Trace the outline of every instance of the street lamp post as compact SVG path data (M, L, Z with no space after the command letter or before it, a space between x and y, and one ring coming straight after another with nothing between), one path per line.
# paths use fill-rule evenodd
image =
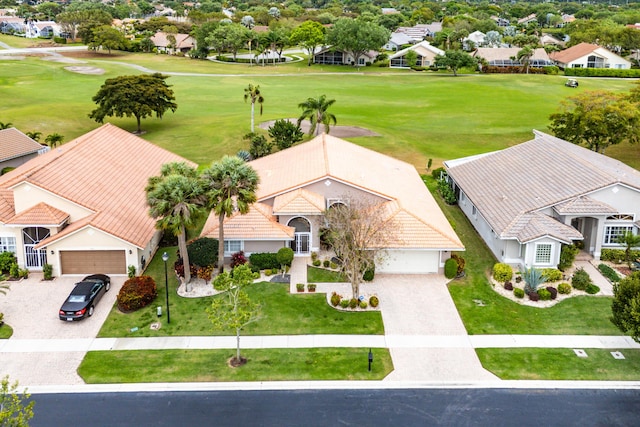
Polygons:
M166 297L167 319L168 325L170 322L169 299L168 283L167 262L169 258L169 256L165 251L162 256L163 262L164 260L165 270L165 283Z

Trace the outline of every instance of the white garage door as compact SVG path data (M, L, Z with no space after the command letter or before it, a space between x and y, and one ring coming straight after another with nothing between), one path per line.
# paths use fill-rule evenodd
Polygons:
M400 250L396 251L388 251L384 262L376 268L376 272L399 274L414 274L437 273L439 265L439 252L435 251L413 250L415 251L405 250Z
M124 250L110 250L98 251L60 251L61 267L62 274L126 274L126 256Z

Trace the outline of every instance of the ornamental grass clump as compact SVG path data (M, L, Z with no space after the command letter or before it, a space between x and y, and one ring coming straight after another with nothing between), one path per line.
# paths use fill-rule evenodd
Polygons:
M525 268L522 274L523 280L525 281L525 285L524 289L527 294L531 294L537 292L538 286L546 282L546 278L543 274L542 270L533 267L531 268Z

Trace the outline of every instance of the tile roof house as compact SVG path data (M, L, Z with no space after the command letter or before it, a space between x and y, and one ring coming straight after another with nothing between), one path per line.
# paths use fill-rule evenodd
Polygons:
M412 165L329 135L323 134L310 141L250 162L261 178L256 201L247 215L237 214L224 220L225 256L229 257L234 252L242 250L249 254L256 252L274 252L285 246L291 247L297 255L307 255L320 248L320 231L324 224L324 211L336 203L348 204L350 200L366 199L375 203L395 230L392 240L386 246L386 258L375 267L377 272L398 273L437 273L443 266L451 251L465 250L462 244ZM218 218L211 214L203 229L202 236L218 238Z
M362 54L359 58L355 59L350 53L330 46L318 50L313 56L313 64L340 65L353 65L364 66L368 63L373 63L378 55L378 51L368 51Z
M12 171L0 177L0 250L14 252L22 269L41 270L45 263L53 266L54 275L95 273L126 274L128 265L135 265L138 271L155 251L161 235L155 228L155 220L149 217L145 191L148 178L158 174L162 164L184 159L111 124L106 124L94 130L31 160Z
M0 129L0 170L7 168L14 168L41 154L49 151L49 147L43 145L34 140L15 128Z
M415 51L417 55L416 62L414 65L425 67L433 65L435 60L435 57L439 55L444 55L444 51L432 45L426 41L421 42L397 52L389 57L390 63L390 67L395 68L409 68L406 58L406 54L410 51Z
M603 248L620 248L616 238L628 230L637 234L640 227L640 172L616 160L544 133L534 130L534 139L503 150L444 162L446 169L457 195L459 205L499 261L520 266L555 267L559 261L561 245L579 241L584 241L584 249L598 260Z
M175 46L171 46L171 42L168 38L169 34L164 32L158 32L150 38L158 52L173 54L177 52L187 53L188 52L195 47L195 39L188 34L174 34L175 40Z
M481 58L487 61L488 65L497 67L518 66L524 65L517 59L518 52L522 50L520 47L498 47L496 48L479 48L474 51L472 55L477 58ZM542 48L536 48L528 63L532 67L542 67L552 65L554 65L546 51Z
M559 52L551 52L550 57L560 68L604 68L627 69L631 68L631 62L610 51L603 47L593 44L583 42Z

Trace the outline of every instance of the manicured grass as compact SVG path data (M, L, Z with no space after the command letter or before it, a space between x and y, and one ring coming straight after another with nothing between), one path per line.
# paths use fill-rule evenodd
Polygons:
M610 353L618 350L606 349L584 349L588 356L587 358L578 357L572 349L509 348L476 349L481 362L485 368L504 380L587 380L610 381L640 381L640 350L620 350L626 359L616 360Z
M249 360L247 364L237 368L228 367L227 360L236 355L234 350L172 350L150 351L99 351L87 353L78 370L80 376L88 383L202 382L312 380L381 380L394 369L388 349L372 349L374 359L371 372L368 371L368 349L356 348L314 348L312 349L278 349L242 350L241 355Z
M429 176L427 184L465 246L466 251L460 254L466 261L466 277L449 282L449 290L469 334L539 334L562 335L623 335L610 321L611 311L611 297L580 296L568 299L550 308L538 308L521 305L501 296L492 289L487 277L490 270L496 261L492 254L461 210L456 206L449 206L443 203L440 197L435 191L435 182ZM481 300L485 305L479 306L474 300Z
M307 283L327 283L348 282L348 279L344 275L339 272L311 266L307 266Z
M0 69L0 121L10 122L23 131L39 131L46 135L55 132L63 134L66 142L97 127L86 115L96 107L91 99L106 79L140 72L125 65L125 61L165 72L173 71L207 73L197 76L173 75L167 81L175 91L178 108L175 113L167 112L162 119L148 118L143 121L144 138L200 164L206 166L224 154L234 154L240 149L248 149L248 143L241 138L249 131L250 106L243 101L244 88L250 83L259 84L264 98L264 115L256 117L257 122L298 116L301 110L296 106L306 98L323 94L336 101L332 109L340 125L360 126L380 133L379 137L348 138L353 142L407 161L422 170L430 157L435 168L444 160L500 149L532 138L532 128L546 130L549 115L557 110L560 100L579 92L563 86L564 78L558 76L522 75L464 75L456 78L445 75L384 70L370 67L365 72L354 73L350 67L309 67L292 64L275 67L253 67L221 64L160 55L119 53L114 55L101 55L99 59L88 58L85 65L104 68L104 75L82 75L65 70L66 64L31 58L23 60L4 60ZM628 90L633 83L625 80L587 79L577 90L599 89ZM611 155L640 168L640 152L627 145L606 150ZM109 118L110 122L129 130L135 130L135 120L130 118ZM328 71L346 72L338 76L325 73Z
M7 324L6 323L1 326L0 327L0 339L7 339L11 337L13 333L13 329Z
M262 315L260 320L247 326L242 335L288 335L311 334L384 334L384 328L380 312L344 312L336 310L327 304L325 294L290 294L288 285L262 282L251 285L248 289L250 297L262 305ZM162 252L166 250L170 256L168 264L170 270L175 260L176 247L159 249L145 273L155 278L158 288L158 296L155 302L145 308L129 314L122 313L114 306L99 334L100 337L194 336L215 335L234 335L233 331L214 330L207 316L206 308L210 306L213 297L197 298L183 298L177 295L178 282L173 273L169 273L170 307L171 323L167 325L166 316L161 319L162 327L158 330L151 330L150 325L158 320L155 308L160 305L165 309L164 265L161 259ZM139 328L132 332L131 328Z

